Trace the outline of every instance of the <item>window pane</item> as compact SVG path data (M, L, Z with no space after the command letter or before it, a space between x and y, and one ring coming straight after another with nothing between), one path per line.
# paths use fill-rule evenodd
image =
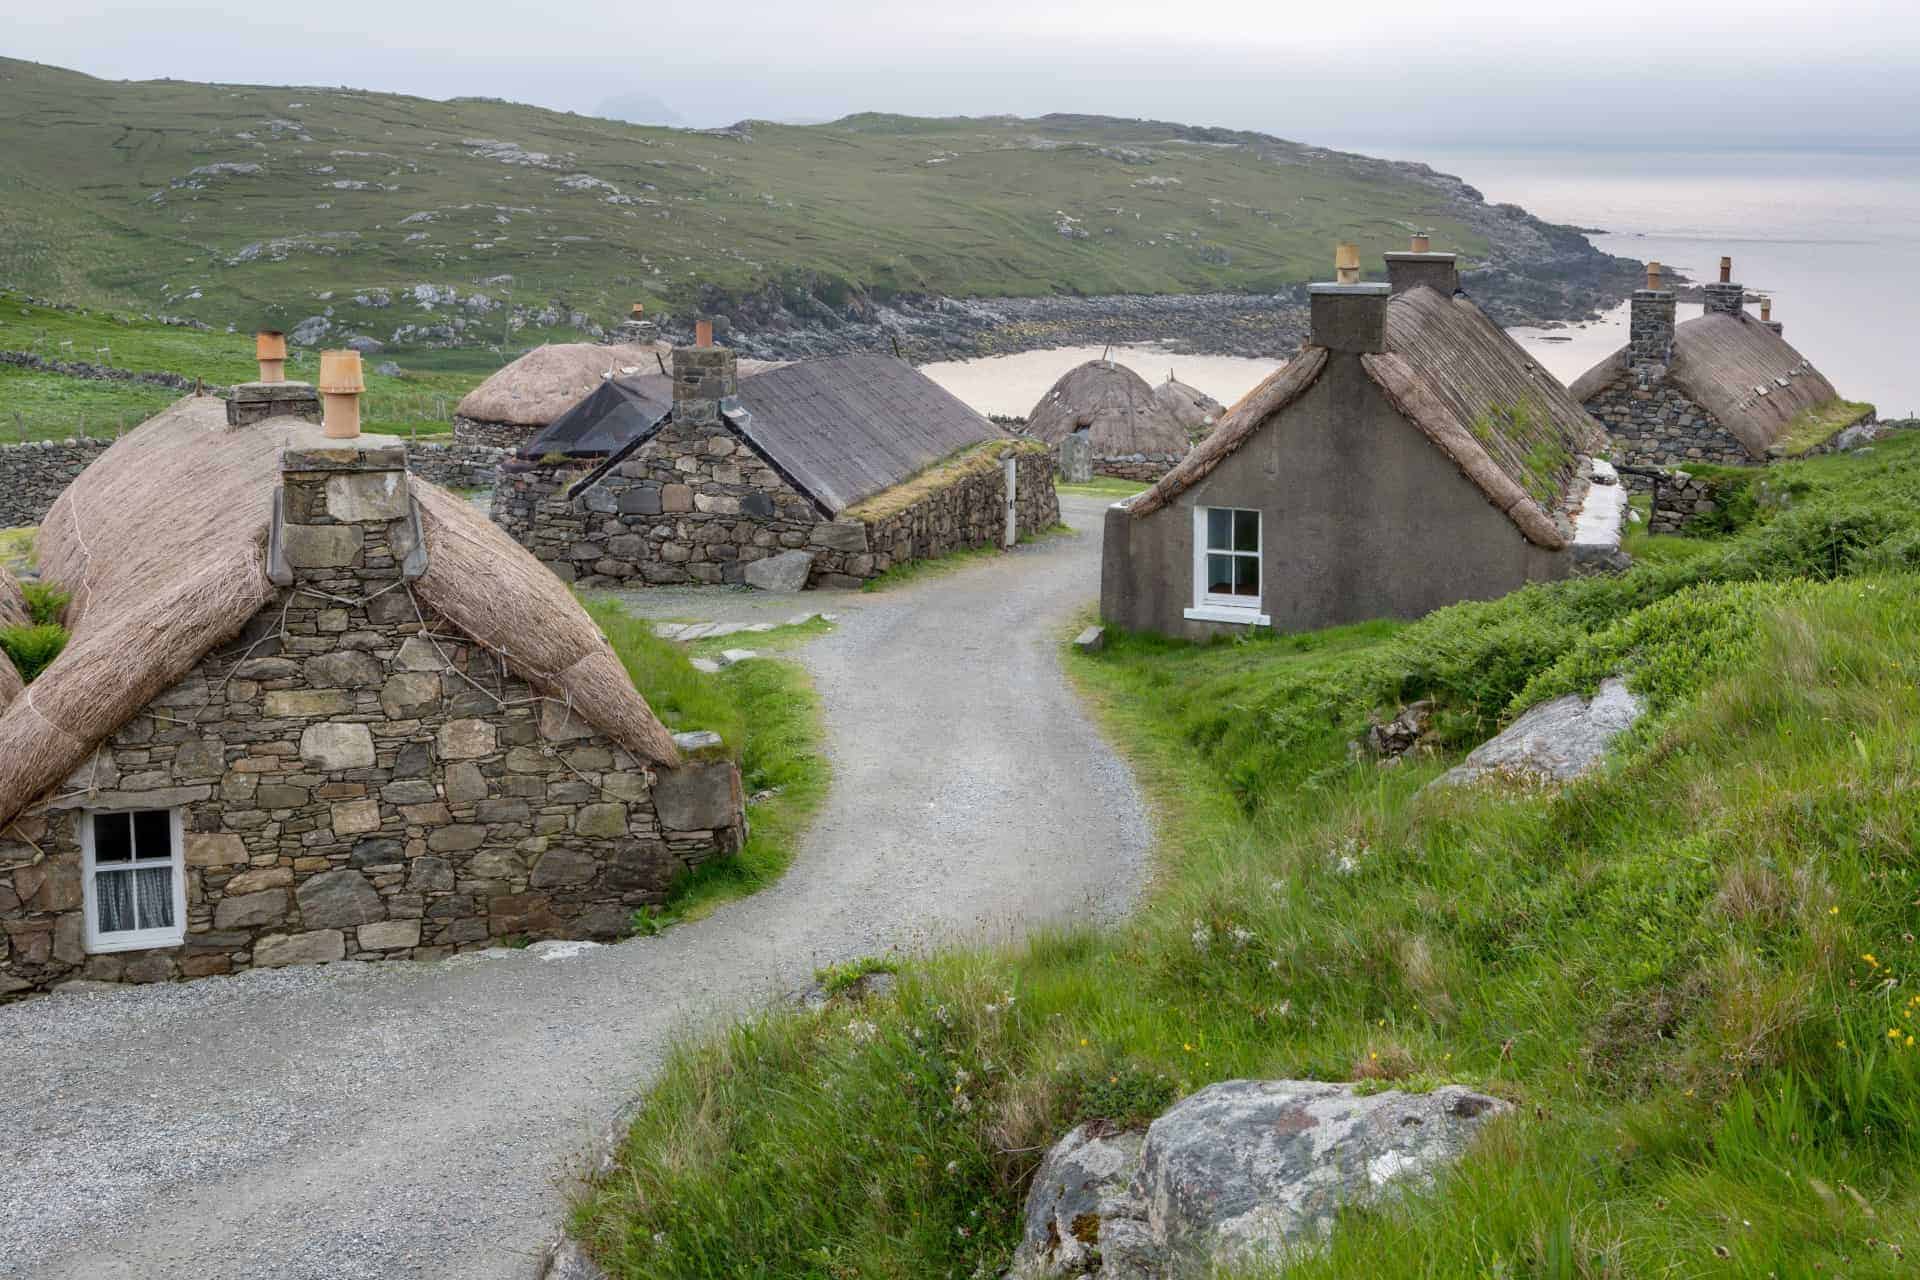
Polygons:
M1259 527L1260 517L1257 511L1234 511L1234 549L1238 551L1257 551L1259 547Z
M174 922L173 883L173 871L171 867L139 869L130 874L135 878L139 926L142 930L173 927Z
M171 817L168 811L140 811L132 815L135 840L135 857L142 860L170 858L172 854L171 839Z
M1207 560L1207 592L1211 594L1231 594L1233 590L1233 563L1234 557L1226 555L1208 555Z
M101 935L135 929L133 873L126 871L99 872L95 878L98 930Z
M1260 575L1259 562L1257 556L1234 556L1236 571L1235 595L1257 597L1260 591L1259 579Z
M1207 550L1222 550L1229 549L1231 545L1231 537L1232 511L1227 509L1210 509L1207 513Z
M130 815L124 813L98 813L92 819L96 863L126 862L132 858L131 829Z

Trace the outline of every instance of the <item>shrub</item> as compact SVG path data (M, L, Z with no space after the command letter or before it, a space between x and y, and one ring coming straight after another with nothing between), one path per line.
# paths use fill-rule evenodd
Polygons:
M27 581L20 584L33 623L40 625L53 625L61 622L65 610L71 599L71 595L57 585L41 581Z

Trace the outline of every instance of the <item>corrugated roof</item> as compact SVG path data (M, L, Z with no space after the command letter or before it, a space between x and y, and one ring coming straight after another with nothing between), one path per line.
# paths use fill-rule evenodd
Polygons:
M1782 438L1793 419L1803 410L1838 399L1836 388L1799 352L1767 326L1747 316L1708 313L1676 325L1669 380L1689 398L1709 411L1755 459L1766 458L1768 448Z
M610 455L638 437L647 434L672 408L672 380L658 373L604 381L518 450L520 458L534 460L556 453L572 457L592 457Z
M739 399L751 416L741 427L742 434L792 480L834 515L969 445L1005 436L1002 430L905 362L886 355L850 355L808 361L757 374L739 382Z

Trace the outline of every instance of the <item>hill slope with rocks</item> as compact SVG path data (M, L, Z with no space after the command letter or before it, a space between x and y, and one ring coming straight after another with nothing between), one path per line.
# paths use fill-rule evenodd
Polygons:
M34 293L246 327L270 319L308 345L362 335L398 345L502 344L536 334L598 331L640 301L654 314L708 311L732 320L745 346L771 354L882 345L905 335L919 355L1037 345L1065 339L1181 331L1199 348L1278 350L1298 334L1256 320L1262 309L1297 310L1301 283L1327 273L1333 242L1354 238L1370 263L1418 227L1470 259L1469 287L1507 321L1570 319L1625 296L1635 264L1597 252L1576 229L1548 224L1422 165L1382 161L1251 133L1096 117L930 119L868 114L807 128L751 121L717 132L645 127L480 98L437 101L351 89L106 81L39 64L0 58L0 281Z

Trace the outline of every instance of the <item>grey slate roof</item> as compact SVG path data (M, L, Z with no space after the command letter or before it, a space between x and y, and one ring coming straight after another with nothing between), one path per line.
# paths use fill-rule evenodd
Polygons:
M652 430L672 409L672 379L657 373L604 381L586 396L574 404L518 450L520 458L534 460L556 453L575 458L609 455Z

